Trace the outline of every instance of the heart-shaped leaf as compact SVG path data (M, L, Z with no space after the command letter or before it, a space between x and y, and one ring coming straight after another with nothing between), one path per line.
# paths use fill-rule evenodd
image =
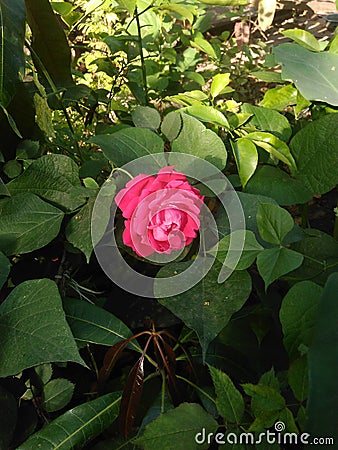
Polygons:
M47 362L60 362L73 361L85 365L79 355L77 347L66 320L57 286L53 281L46 279L25 281L15 288L0 306L0 376L4 377L16 374L27 368Z

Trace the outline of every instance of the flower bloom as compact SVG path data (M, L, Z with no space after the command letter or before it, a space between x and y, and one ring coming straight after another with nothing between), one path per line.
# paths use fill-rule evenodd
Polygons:
M174 250L178 250L190 244L195 237L200 226L200 221L199 217L204 198L200 195L200 191L189 184L185 175L174 171L173 165L161 169L156 176L140 174L126 184L125 188L116 195L115 200L125 219L125 228L123 234L123 243L132 248L139 256L146 257L155 252L169 254Z

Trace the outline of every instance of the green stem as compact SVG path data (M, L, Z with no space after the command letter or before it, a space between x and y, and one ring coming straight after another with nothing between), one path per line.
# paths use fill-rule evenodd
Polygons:
M31 54L33 57L33 55L46 79L51 88L53 93L57 99L60 105L64 115L66 119L67 124L72 136L76 150L77 150L81 159L81 156L77 140L75 136L75 132L69 115L63 103L62 98L57 88L45 67L41 60L28 41L26 39L25 43Z
M187 379L179 375L176 375L177 378L182 380L184 381L195 389L201 393L207 398L215 404L216 404L216 402L214 398L213 398L206 392L194 383Z
M143 85L145 97L145 105L149 105L148 91L147 82L147 76L146 71L145 60L143 51L143 47L141 29L138 11L137 12L137 8L135 8L135 17L137 26L138 34L138 41L140 49L141 68L142 72Z

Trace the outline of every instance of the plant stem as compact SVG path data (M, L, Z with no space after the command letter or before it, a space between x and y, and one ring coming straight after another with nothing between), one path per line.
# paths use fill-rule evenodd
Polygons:
M36 60L40 68L52 90L53 93L57 99L60 105L66 120L67 124L72 136L74 144L80 158L82 159L80 151L73 126L69 115L66 108L63 103L61 95L41 60L28 41L26 39L25 43L31 54Z
M195 389L201 393L207 398L214 403L216 403L215 399L213 398L206 392L197 385L189 380L179 375L176 375L177 378L182 380L184 381Z
M140 50L141 67L142 73L143 85L145 97L145 105L149 105L148 91L147 82L147 78L145 62L143 50L143 46L142 39L141 29L138 11L137 12L137 8L135 8L135 17L137 25L138 35L138 41Z

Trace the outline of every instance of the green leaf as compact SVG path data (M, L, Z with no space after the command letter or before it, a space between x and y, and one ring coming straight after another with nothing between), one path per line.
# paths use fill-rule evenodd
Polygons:
M7 161L3 167L3 171L7 176L7 177L11 179L16 177L19 176L22 170L22 167L20 163L16 160L9 160L11 161Z
M55 362L71 361L85 365L79 355L75 342L65 318L60 296L56 285L53 281L46 279L25 281L15 288L0 306L0 376L4 377L16 374L27 368L47 362Z
M76 215L71 218L67 225L66 230L66 239L77 248L81 250L85 255L88 264L93 250L93 246L91 236L91 222L93 209L95 201L95 197L91 197L88 201L80 210Z
M49 382L53 374L53 372L52 365L49 363L44 363L46 364L41 364L35 367L34 369L37 375L41 381L43 385Z
M251 140L258 146L262 148L276 158L288 165L292 170L296 170L295 162L289 148L286 143L270 133L262 132L253 132L246 135L245 138Z
M203 124L193 117L186 114L182 114L183 126L179 135L172 143L172 151L175 152L187 153L205 160L215 165L219 169L221 170L225 167L227 158L227 153L224 145L220 137L218 137L216 133L206 128Z
M0 196L10 196L10 194L7 188L7 187L1 178L0 176ZM0 156L1 158L1 153Z
M190 45L194 48L195 48L205 53L210 57L213 59L217 59L217 56L215 50L211 44L204 37L202 33L197 31L194 35L192 40L190 41Z
M274 110L270 108L266 108L262 106L258 107L247 103L244 103L241 108L242 112L253 115L249 122L249 123L257 128L262 131L266 131L271 133L280 139L284 141L288 141L291 136L292 132L291 127L288 121L285 116Z
M319 230L313 229L308 229L304 230L305 237L298 242L292 243L292 249L299 252L305 256L302 266L291 274L292 278L299 279L310 279L321 285L324 285L329 275L335 271L337 271L337 265L338 243L333 237Z
M26 139L22 141L21 141L17 147L16 150L16 159L20 160L33 159L37 158L39 152L40 144L38 141L28 140L30 139Z
M182 126L182 118L181 114L177 111L171 111L165 116L161 125L161 131L166 137L169 141L173 141L178 135L181 130Z
M330 276L325 286L320 300L318 306L316 318L314 338L309 351L309 376L310 382L309 387L308 416L307 431L313 436L321 437L326 436L333 438L336 443L338 441L337 415L333 412L337 410L337 403L338 395L336 379L333 374L337 373L338 367L338 335L337 330L338 304L337 300L338 284L338 274L336 273Z
M285 30L280 33L293 40L298 44L304 48L317 52L324 50L328 43L328 41L320 42L309 32L305 30L294 28L295 29Z
M294 433L299 434L299 430L295 422L294 415L293 417L293 412L288 408L284 408L280 413L278 419L278 421L282 421L285 425L285 432Z
M42 404L44 408L47 412L54 412L59 410L65 407L70 401L73 395L75 385L68 380L62 378L58 378L50 381L44 386L43 391L43 400Z
M238 140L232 143L232 147L235 158L238 171L242 186L245 187L248 181L254 173L256 169L258 161L258 154L256 146L253 142L247 139L243 138L239 138Z
M248 4L247 0L200 0L200 3L205 4L211 5L228 6L235 6L246 5Z
M0 429L0 449L6 449L10 448L18 417L18 410L17 401L15 397L3 387L0 384L0 412L1 416Z
M272 282L300 266L303 260L303 255L287 248L281 247L273 247L275 248L266 249L257 255L257 268L265 283L265 290Z
M192 90L194 91L189 91L166 97L166 100L185 106L189 106L199 102L202 102L208 99L208 96L203 92L199 90Z
M255 233L256 237L262 245L263 242L259 236L258 229L257 221L256 219L258 208L260 204L270 204L277 205L277 203L271 198L263 196L244 193L242 192L236 192L239 198L242 206L245 218L245 223L246 229L251 231ZM215 229L215 235L219 234L219 239L230 234L231 230L228 217L226 213L223 208L220 208L217 213L216 216L217 232ZM231 208L231 202L230 205Z
M217 109L211 106L207 106L196 102L192 105L184 109L184 112L195 117L199 120L203 122L211 123L224 128L229 129L229 124L225 116Z
M290 146L297 165L297 170L295 173L295 177L303 182L306 187L314 194L322 194L329 191L335 187L338 181L338 148L337 144L338 140L338 113L333 113L325 116L307 125L296 134L291 141Z
M120 167L129 162L140 157L163 152L164 148L164 144L161 138L156 134L150 130L145 128L132 128L122 129L112 134L106 135L99 135L90 139L90 141L98 145L102 150L105 156L118 167Z
M254 233L248 230L238 230L222 238L218 243L218 249L216 257L219 261L223 263L228 254L230 243L231 238L235 238L235 242L242 242L243 232L245 237L244 244L240 258L240 259L236 266L236 270L242 270L247 268L252 265L257 256L260 252L264 250L262 246L258 243L255 237ZM236 257L238 249L236 249ZM211 249L210 253L214 253Z
M71 158L64 155L54 154L49 154L41 157L31 163L21 175L7 185L8 189L13 196L25 192L31 192L67 210L71 211L82 205L85 201L87 195L86 191L81 185L78 173L78 166Z
M10 264L9 260L6 257L1 251L0 254L0 290L6 281L9 274L11 265Z
M308 347L311 343L313 334L319 300L323 290L320 286L310 281L301 281L292 287L284 297L280 311L280 319L282 326L284 337L283 342L291 360L298 358L300 355L300 346L304 346Z
M242 386L246 394L252 397L252 405L253 411L256 417L265 411L278 411L284 409L285 405L285 399L281 395L281 394L271 387L263 385L254 385L250 383L242 384Z
M304 356L295 360L294 360L290 366L288 373L288 378L289 384L292 390L295 397L298 401L302 402L306 400L308 395L308 385L309 381L308 364L307 358L308 357Z
M51 6L48 0L25 0L27 13L27 21L32 33L32 40L33 58L39 74L44 78L46 70L54 83L58 87L69 87L74 85L71 73L71 54L66 37L61 25L53 11Z
M112 314L104 309L85 301L71 298L67 298L64 302L64 308L67 320L72 331L74 337L76 341L109 346L113 346L118 342L129 338L132 334L128 327L120 320Z
M278 206L269 204L261 204L258 206L257 217L257 221L259 232L262 238L267 242L274 244L281 244L284 238L289 231L291 231L294 226L294 222L292 216L284 209Z
M147 128L152 130L156 130L160 127L161 118L159 113L156 109L146 106L137 106L132 113L132 119L136 127Z
M0 40L0 103L3 108L7 108L15 93L20 80L19 74L24 72L25 59L23 49L24 49L25 29L25 0L1 0L0 5L0 23L1 27Z
M195 439L198 433L201 433L204 428L206 433L215 433L218 427L217 423L200 405L192 403L184 403L175 408L163 414L146 426L144 433L133 442L142 447L143 450L157 450L160 448L163 450L171 450L174 448L177 450L186 450L188 445L189 450L199 449L204 450L209 449L209 443L204 439L205 442L199 444Z
M223 283L218 283L218 275L221 269L220 263L215 262L208 274L197 284L189 290L178 295L167 298L160 298L158 301L172 312L197 333L202 347L204 357L209 344L226 325L231 318L231 316L241 308L247 299L251 291L251 280L249 274L245 271L236 271ZM168 277L184 271L190 266L191 262L181 262L179 263L172 263L160 269L157 275L159 277ZM158 289L155 281L154 291L156 295Z
M338 35L335 35L331 42L329 47L329 51L333 53L338 54Z
M42 96L36 93L34 96L34 103L36 114L36 122L40 129L46 136L46 137L51 138L49 137L55 138L56 135L53 127L52 116L52 112L48 104L47 97L46 95Z
M45 246L58 235L64 214L61 210L45 202L33 194L29 193L24 193L1 201L0 206L0 210L2 208L0 219L0 248L5 254L9 255L21 253L27 253Z
M258 168L245 187L245 192L273 197L280 205L287 205L302 204L308 202L312 197L312 192L305 186L301 180L293 178L281 169L270 165L265 165Z
M213 99L214 98L221 94L224 88L227 87L230 82L230 73L224 73L220 74L216 74L213 78L210 88L210 92Z
M119 0L118 3L120 7L124 8L131 14L133 14L135 10L136 4L136 0Z
M167 3L161 4L160 9L163 10L167 10L175 13L178 14L185 19L186 19L192 24L194 20L193 9L186 6L182 4L173 2L171 3Z
M297 104L297 89L291 84L284 86L278 86L274 88L268 90L265 94L263 99L259 105L267 108L271 108L280 111L284 110L288 106Z
M292 80L303 96L309 100L322 101L338 107L338 87L337 78L338 54L330 52L323 52L317 53L311 51L296 44L286 43L274 48L274 53L278 63L282 64L282 75L283 79Z
M228 422L236 424L240 424L244 413L244 401L241 394L236 388L227 374L209 365L210 374L211 374L216 393L216 404L219 414Z
M100 434L114 422L118 415L120 398L120 394L113 392L78 406L66 412L34 434L27 440L19 446L17 450L30 450L40 448L47 450L54 450L58 449L67 450L71 450L75 448L83 448L85 444Z

